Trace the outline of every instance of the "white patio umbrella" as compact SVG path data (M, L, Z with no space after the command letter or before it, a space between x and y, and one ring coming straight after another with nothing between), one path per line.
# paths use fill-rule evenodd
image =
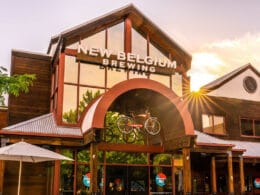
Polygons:
M20 193L21 178L22 166L22 162L32 162L34 163L47 161L62 160L66 160L73 161L73 159L67 157L49 150L30 144L23 141L17 143L0 148L0 160L20 161L19 168L19 172L18 187L17 194L19 195Z

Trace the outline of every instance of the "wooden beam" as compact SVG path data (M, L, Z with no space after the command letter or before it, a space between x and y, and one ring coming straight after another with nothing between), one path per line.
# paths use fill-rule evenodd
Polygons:
M183 180L184 184L183 182L184 188L184 195L190 195L192 190L190 189L192 189L191 184L191 166L190 161L191 163L190 158L190 148L184 148L182 149L183 159Z
M127 53L131 53L132 49L132 43L131 45L132 41L131 42L132 38L132 23L130 19L128 18L126 18L125 21L125 39L124 37L125 43L125 52Z
M63 102L64 85L64 80L65 58L65 54L63 53L61 53L59 58L58 75L58 98L57 102L58 102L57 106L57 110L56 119L57 125L61 125L62 123L62 116L63 106L62 108Z
M0 194L3 194L3 190L4 176L4 172L5 168L4 164L5 162L1 160L0 161Z
M174 155L172 155L172 194L175 194L175 174L174 161Z
M97 144L95 143L91 143L90 146L90 169L91 177L90 188L90 192L95 193L98 191L98 183L97 179L98 175L98 151Z
M216 165L215 156L212 156L211 159L211 183L212 193L213 195L217 194L217 188L216 173Z
M230 151L228 151L227 159L228 167L228 189L229 195L233 195L234 193L234 188L233 173L233 169L232 156L232 152Z
M60 160L56 160L54 164L54 177L53 182L54 180L53 187L53 195L57 195L61 192L59 192L60 186L60 170L61 162ZM58 149L56 149L55 152L60 153L60 150Z
M142 145L134 144L115 144L103 143L99 143L97 146L99 150L109 151L113 151L130 152L139 152L156 153L160 153L164 152L164 148L161 146Z
M15 143L21 141L21 139L22 137L24 141L32 144L41 145L48 145L59 146L78 147L82 146L82 139L72 139L69 141L59 138L56 139L47 137L45 138L36 138L25 136L27 137L23 136L19 138L11 138L9 139L9 143Z
M239 156L239 162L240 176L240 186L241 194L244 194L245 192L245 187L244 172L244 167L243 156L241 156L243 155Z

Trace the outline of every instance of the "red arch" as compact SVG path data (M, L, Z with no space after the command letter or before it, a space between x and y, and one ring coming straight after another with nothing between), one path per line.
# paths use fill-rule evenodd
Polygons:
M177 95L170 89L163 85L158 82L152 80L137 78L139 79L132 79L121 82L117 84L113 87L101 97L101 99L96 108L93 116L92 127L93 128L104 128L104 122L106 113L110 106L117 97L127 92L128 91L135 89L149 89L159 93L169 99L170 102L175 105L181 116L184 124L185 130L185 134L188 135L194 135L194 128L191 116L187 108L187 104L186 106ZM84 113L86 114L88 111ZM83 118L85 117L84 115Z

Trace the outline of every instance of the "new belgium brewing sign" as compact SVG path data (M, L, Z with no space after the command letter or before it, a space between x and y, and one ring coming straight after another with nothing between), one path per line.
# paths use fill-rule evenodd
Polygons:
M175 60L171 61L167 59L161 59L148 56L141 58L140 55L131 53L119 52L116 53L112 51L107 49L97 48L89 48L84 46L80 44L77 51L77 60L95 64L100 65L100 69L101 68L107 67L112 70L114 69L118 70L122 69L127 70L132 70L137 72L148 73L153 73L158 72L166 74L171 74L175 72L177 64Z

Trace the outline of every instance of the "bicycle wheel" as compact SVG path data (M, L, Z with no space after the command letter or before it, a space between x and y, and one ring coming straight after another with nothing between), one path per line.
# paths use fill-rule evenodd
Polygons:
M115 137L112 129L108 128L107 129L106 127L104 136L103 141L104 141L108 143L112 142L113 141Z
M132 127L133 123L134 123L132 118L127 116L120 116L117 120L117 126L121 133L122 132L124 134L129 134L133 129L133 125Z
M137 136L134 130L129 133L127 134L122 134L123 139L125 143L134 143L136 141L137 137Z
M146 131L147 131L148 134L153 135L157 135L160 131L161 127L159 122L156 117L151 117L149 118L148 118L145 122L144 126Z

